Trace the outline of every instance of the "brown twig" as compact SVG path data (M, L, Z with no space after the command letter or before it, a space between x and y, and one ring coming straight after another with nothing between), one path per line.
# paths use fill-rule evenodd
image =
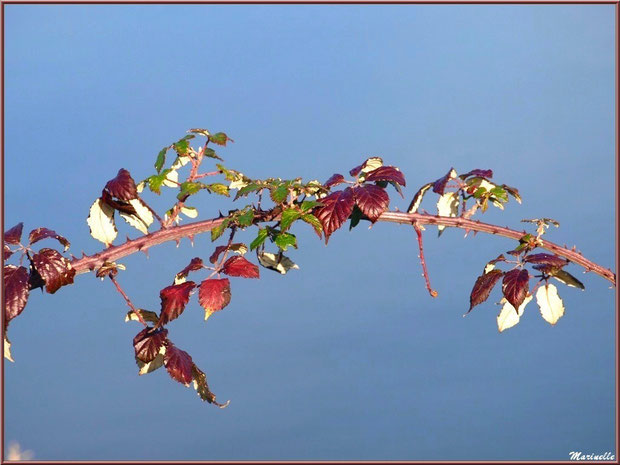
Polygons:
M413 226L416 231L419 249L419 256L423 271L423 274L428 292L434 298L438 296L438 292L431 287L429 276L424 255L423 246L423 242L422 233L418 225L414 222Z
M108 275L110 279L114 284L117 290L122 296L126 302L129 307L137 317L140 322L146 327L147 325L140 312L132 303L127 295L120 286L116 280L112 273Z

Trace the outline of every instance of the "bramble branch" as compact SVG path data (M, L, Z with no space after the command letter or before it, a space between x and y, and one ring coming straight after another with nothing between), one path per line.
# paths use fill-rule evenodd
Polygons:
M140 251L145 251L155 245L170 241L179 241L183 238L190 238L198 234L206 232L220 225L226 219L225 217L206 220L160 230L117 246L110 247L100 253L72 260L71 264L77 275L95 270L107 261L114 261ZM435 215L416 213L408 213L393 211L384 211L376 221L402 224L441 225L491 234L517 240L521 239L527 231L519 231L478 221L455 217L447 217ZM558 245L550 241L540 239L540 247L546 249L582 267L587 271L598 275L616 285L616 275L611 271L587 259L580 253ZM257 211L254 223L274 221L280 219L280 212L278 207L271 210L263 211Z

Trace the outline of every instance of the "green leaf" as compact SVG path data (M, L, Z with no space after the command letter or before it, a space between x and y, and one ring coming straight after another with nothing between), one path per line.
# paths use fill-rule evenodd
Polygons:
M184 155L186 154L188 149L189 149L189 140L188 140L184 138L174 143L174 150L176 150L179 155Z
M259 229L257 237L251 242L250 246L250 250L254 250L255 249L264 243L269 234L268 230L266 228L264 229Z
M211 158L217 159L220 160L224 160L220 157L219 157L213 149L207 147L207 148L204 149L204 156Z
M306 201L302 202L301 206L302 212L306 212L314 208L315 207L324 205L319 201L315 201L311 200L312 201Z
M506 202L508 201L508 197L507 193L502 187L498 186L497 186L490 190L492 195L493 195L498 199L503 201Z
M477 188L473 195L475 199L476 198L480 198L487 192L485 188L484 187L480 187L478 188Z
M217 133L209 136L209 140L214 143L220 145L225 146L227 142L228 141L233 139L229 139L226 134L222 132Z
M259 190L265 187L256 183L251 183L241 189L240 188L235 197L235 201L236 200L241 197L246 196L250 193Z
M193 128L188 130L189 133L197 134L205 136L209 137L210 133L207 129L201 128Z
M270 190L270 196L273 201L277 204L279 204L286 200L288 194L288 190L289 184L287 183L283 183L275 188Z
M293 246L293 247L297 248L297 244L296 237L292 234L284 232L277 235L275 239L275 242L278 247L284 251L286 251L289 246Z
M180 188L181 190L177 197L180 200L182 200L188 196L196 193L202 189L208 187L202 183L198 182L194 182L186 181L181 184Z
M161 192L161 187L166 179L167 175L173 170L167 169L157 175L153 175L146 179L147 182L151 191L159 195Z
M292 208L288 208L282 212L281 219L281 226L282 230L288 229L293 222L300 218L302 214L297 210Z
M321 238L321 234L323 230L322 224L319 219L312 214L308 213L301 216L301 219L312 226L319 237L320 238Z
M166 154L169 148L170 147L165 147L160 151L158 155L154 166L158 173L160 173L165 161Z
M556 279L565 284L571 287L575 287L580 289L585 290L585 286L579 280L569 273L563 270L557 270L551 275Z
M214 183L206 186L206 187L209 191L210 192L214 193L228 197L230 196L228 186L225 185L220 183Z
M230 222L230 218L226 218L220 225L212 229L211 230L211 238L212 242L213 242L219 238L223 233L228 226Z
M244 227L249 226L251 225L254 217L254 213L253 209L249 208L250 209L244 210L236 217L237 224Z

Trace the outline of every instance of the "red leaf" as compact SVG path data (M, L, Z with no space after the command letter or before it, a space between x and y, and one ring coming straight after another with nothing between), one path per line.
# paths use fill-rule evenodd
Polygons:
M507 301L517 310L525 299L529 289L529 274L527 270L523 269L521 270L515 269L506 273L503 278L502 289L503 294Z
M451 168L446 175L441 178L437 180L433 183L433 191L441 195L443 195L445 190L445 187L447 183L452 177L451 175L453 171L453 168Z
M138 195L135 183L129 172L122 167L115 178L107 182L104 189L107 190L111 196L124 201L128 201L137 198Z
M4 323L6 327L10 321L21 313L26 305L29 293L29 288L28 283L29 277L28 270L24 267L18 267L11 265L6 265L4 268L4 305L5 319Z
M568 264L568 260L567 260L555 255L544 253L539 253L526 256L524 260L526 262L540 264L549 265L560 268Z
M357 176L361 171L364 166L365 163L352 168L349 172L349 174L352 176Z
M325 239L326 245L331 234L343 225L353 210L354 202L353 190L349 187L341 191L337 191L324 198L320 199L323 206L313 210L313 215L319 219L323 226L323 231L325 235Z
M33 255L32 259L32 263L36 271L45 283L46 291L51 294L55 293L61 286L72 284L75 276L75 271L71 266L70 262L57 251L49 248L43 248L38 253Z
M402 172L401 172L392 166L382 166L370 172L369 172L365 179L367 181L388 181L397 183L403 186L406 186L405 178Z
M255 265L247 260L243 257L239 256L233 256L224 263L222 267L222 272L230 276L242 277L247 278L259 278L259 268Z
M189 300L190 293L196 285L193 281L187 281L187 282L166 287L160 291L161 305L161 309L160 318L157 327L161 326L179 317L184 310Z
M343 175L339 174L334 174L324 183L324 187L328 188L342 183L346 181Z
M212 264L216 263L221 253L225 251L228 247L226 246L217 246L212 254L209 259L209 260Z
M493 171L491 170L475 169L465 174L460 175L461 180L471 176L474 177L493 178Z
M197 271L203 268L203 262L201 258L197 257L191 259L190 263L181 271L175 276L180 277L184 277L188 275L190 271Z
M389 206L389 197L386 191L382 188L371 184L353 188L355 202L362 212L374 223L378 218Z
M64 247L65 252L69 247L70 243L65 237L58 235L55 231L45 228L38 228L31 231L29 235L29 241L30 245L31 245L43 239L51 237L59 241Z
M486 301L496 283L503 274L501 270L494 269L489 272L478 277L470 294L470 307L467 313L468 313L477 305Z
M192 368L193 364L191 356L186 352L175 347L173 344L169 343L164 358L164 364L170 376L177 381L187 386L192 382Z
M167 338L168 330L163 328L155 329L151 327L148 327L144 329L134 337L133 342L136 358L144 363L148 363L155 359L160 350L161 347L167 343Z
M5 261L13 254L13 251L9 248L7 244L4 244L3 256Z
M200 284L198 300L200 304L206 311L206 318L212 313L220 310L227 306L230 302L231 298L230 284L228 278L222 279L206 279Z
M4 232L4 241L5 243L17 245L20 241L23 227L23 223L21 222L15 226L8 230Z

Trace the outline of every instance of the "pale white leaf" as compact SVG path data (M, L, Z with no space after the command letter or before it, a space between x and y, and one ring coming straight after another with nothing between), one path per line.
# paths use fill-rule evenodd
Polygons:
M242 243L234 243L229 246L229 250L230 250L237 253L241 255L244 255L248 250L246 245Z
M172 165L171 168L173 171L178 169L184 166L191 161L189 156L178 156L175 161Z
M485 266L484 270L484 274L486 274L495 269L495 264L489 263Z
M91 236L96 239L102 242L107 246L110 246L116 237L118 232L114 222L114 209L108 205L99 197L93 204L90 209L89 216L87 219L87 223L90 229Z
M364 164L361 169L361 173L368 173L382 166L383 166L383 162L382 158L378 157L370 157Z
M138 217L144 222L147 227L153 223L154 219L153 215L150 209L145 206L144 202L140 199L133 199L129 201L129 202L134 208Z
M138 193L142 193L146 184L145 181L142 181L136 185L136 189Z
M526 297L522 304L519 307L518 311L503 297L500 302L503 306L500 312L497 317L497 321L499 332L501 332L514 326L519 323L520 319L524 312L524 309L528 303L534 298L531 295Z
M293 262L287 257L283 255L266 252L258 253L258 259L261 265L267 268L278 272L282 274L286 274L290 269L299 269L299 266Z
M496 187L496 185L484 179L482 179L478 187L480 188L481 187L485 189L486 189L487 192Z
M459 198L457 192L445 192L439 199L437 203L438 215L442 216L455 217L457 216L459 203ZM438 225L438 230L441 232L445 227L444 225Z
M168 173L167 174L164 180L163 185L174 188L178 186L179 185L178 178L178 172L175 170L173 170Z
M10 350L11 344L5 332L4 337L4 358L8 359L9 361L14 362L12 358Z
M548 322L553 325L555 325L559 319L564 315L564 306L562 300L559 296L555 285L551 284L539 287L539 288L536 294L536 299L540 309L542 317Z
M184 206L180 208L180 212L187 216L191 218L195 218L198 216L198 212L196 208Z

